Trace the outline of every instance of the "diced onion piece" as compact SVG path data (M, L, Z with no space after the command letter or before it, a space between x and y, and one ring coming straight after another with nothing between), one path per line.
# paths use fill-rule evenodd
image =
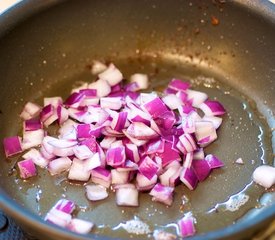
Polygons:
M194 153L193 158L197 160L202 160L206 157L205 156L203 148L198 148L198 149L194 151Z
M25 150L39 145L42 144L43 139L45 134L43 129L37 129L39 130L31 131L27 131L23 132L23 135L22 148Z
M47 214L45 218L45 222L46 221L50 222L61 227L67 227L71 221L72 217L71 215L60 210L53 208Z
M129 176L129 172L127 171L118 171L117 169L113 169L112 168L111 173L112 184L126 184L128 182Z
M216 130L212 122L202 121L199 121L195 122L195 134L197 141L198 145L201 147L205 147L217 139L217 135Z
M92 201L95 201L102 200L108 197L108 193L106 187L100 185L96 185L95 184L91 185L87 185L85 186L86 190L86 194L88 199Z
M137 173L136 179L136 183L138 191L146 191L150 190L154 187L157 182L158 177L159 176L155 175L150 179L147 178L147 177L140 173Z
M199 181L204 181L209 175L211 171L211 169L207 161L205 160L195 160L192 162L192 166L195 173Z
M49 160L44 157L37 149L31 148L33 149L31 149L26 153L22 156L22 158L27 159L31 159L34 163L36 165L42 167L40 168L44 168L48 165L49 161Z
M70 222L67 228L72 231L81 234L85 234L89 233L92 229L94 225L92 222L83 220L82 219L74 218L70 221Z
M127 133L133 138L135 138L139 140L146 140L153 139L159 136L154 130L143 123L141 122L135 122L131 124L130 125L127 129Z
M158 164L154 161L148 156L146 156L142 161L140 165L139 166L139 172L149 179L150 180L156 175L159 169L159 168Z
M22 113L21 111L20 117L24 120L28 120L37 116L38 116L41 110L41 107L40 106L36 104L31 102L27 102L24 107Z
M6 157L10 157L22 152L23 151L22 148L21 137L17 136L11 136L13 137L8 137L3 139L4 150L5 152Z
M198 108L202 103L206 101L208 97L206 93L198 91L188 89L187 91L186 89L187 96L187 100L190 101L191 101L193 107L194 107Z
M182 81L183 80L177 79L172 79L168 85L168 88L178 91L183 91L187 90L190 86L190 83Z
M210 154L209 154L205 157L205 161L206 160L208 164L211 169L219 168L224 166L224 164L219 158L214 155Z
M182 101L175 95L174 94L170 94L165 96L162 98L162 100L171 110L175 110L176 109L182 105Z
M155 230L153 234L154 239L157 240L176 240L177 238L177 236L171 233L160 230Z
M56 108L61 105L62 105L63 101L61 97L50 97L48 98L44 98L44 106L46 106L50 104L55 108Z
M268 188L272 187L275 183L275 168L267 165L263 165L256 168L253 173L253 181L262 186L266 188Z
M113 86L117 84L122 81L123 77L122 73L116 68L114 64L111 63L106 70L98 74L99 79L107 80L106 81L110 84L108 85Z
M222 123L222 118L213 116L205 116L201 119L204 121L212 122L213 125L215 129L218 129Z
M162 100L158 97L157 97L152 100L147 102L143 105L144 109L146 109L150 115L154 118L158 117L158 116L167 111L168 111L168 109Z
M100 146L104 149L106 149L110 148L111 144L116 141L116 137L104 137L104 139L100 142Z
M86 166L85 161L74 158L72 162L72 164L69 171L68 178L68 179L72 180L83 181L88 181L90 177L90 171L87 170Z
M198 107L203 111L206 116L217 116L225 114L226 111L221 103L217 101L207 100Z
M110 171L106 169L101 167L97 167L97 168L91 170L91 178L92 182L99 184L107 188L109 188L111 183L111 173Z
M190 168L183 168L180 175L180 179L190 190L194 190L196 187L198 183L198 179L194 171Z
M119 206L133 206L135 207L139 205L138 198L138 191L135 187L134 184L133 186L127 187L123 187L116 189L116 204Z
M104 97L100 98L100 105L103 109L104 108L115 110L119 110L122 106L122 101L121 97Z
M21 178L25 179L35 176L37 174L35 165L31 159L27 159L25 160L19 161L17 164L19 169L20 175Z
M137 90L146 89L148 88L148 75L139 73L135 73L137 74L133 74L130 78L130 82L132 83L136 83L138 88L137 89Z
M121 147L112 148L108 149L106 153L106 161L109 166L115 167L122 166L125 162L126 158L125 151L125 147L123 146L119 146Z
M65 107L61 106L57 106L56 111L58 119L58 124L61 125L67 121L69 117L69 115L68 111Z
M73 147L73 151L75 156L79 159L82 160L90 158L95 154L85 145L77 145Z
M128 159L136 163L139 162L140 158L139 151L138 152L138 148L135 144L127 143L129 144L125 144L125 151L127 159Z
M71 167L72 162L68 157L64 157L62 158L58 158L49 162L48 167L49 172L53 175L59 174L65 171L69 170L70 166Z
M96 81L90 84L89 83L89 88L92 89L96 89L97 93L97 97L103 97L108 96L111 91L111 87L107 81L102 79L100 79Z
M25 120L23 124L23 131L33 131L37 130L42 129L42 124L39 119L28 119L30 120Z
M52 209L56 209L65 213L71 214L75 209L76 207L75 203L73 201L65 199L60 199L60 201L59 199L55 205L54 205Z
M149 194L153 197L152 199L153 201L157 201L165 204L166 205L171 206L173 199L173 194L174 188L172 187L165 186L159 183L158 182L150 192Z
M97 75L102 72L106 70L107 68L107 66L103 63L99 61L94 61L91 67L91 72L93 75Z
M127 112L122 112L124 111L120 112L114 116L112 121L110 125L112 129L114 129L116 131L120 131L125 128L127 121Z
M165 140L164 149L163 153L158 153L158 155L162 160L162 166L164 167L171 163L171 162L176 161L181 161L181 158L178 151L174 150L172 147L172 143Z
M179 181L180 174L182 169L180 165L181 164L177 162L173 162L173 165L168 165L167 168L164 173L163 173L159 176L160 182L162 185L166 186L175 187L175 186Z
M187 215L178 221L178 223L180 236L183 237L193 236L195 233L196 232L194 223L195 221L192 215Z
M179 137L179 139L182 145L182 149L180 149L184 154L188 154L187 153L195 151L197 148L195 141L192 136L193 135L191 135L187 133L184 134Z

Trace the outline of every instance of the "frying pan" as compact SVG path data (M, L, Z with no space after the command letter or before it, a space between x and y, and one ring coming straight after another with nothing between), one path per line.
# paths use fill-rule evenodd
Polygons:
M226 163L225 168L217 170L192 193L184 187L177 187L176 199L172 207L168 209L160 204L152 202L146 194L142 194L139 208L119 208L115 206L112 194L107 201L99 203L90 203L85 199L83 188L50 176L44 171L40 171L39 176L27 181L22 181L12 167L18 159L6 160L1 148L0 191L0 207L17 221L25 230L42 239L103 239L129 237L122 231L109 230L121 221L125 221L137 216L151 224L161 226L174 222L186 212L192 210L197 219L198 234L193 239L241 239L248 238L271 222L275 215L274 195L271 190L263 195L264 189L251 182L251 175L254 169L263 163L273 165L275 146L274 126L275 96L275 66L275 6L267 1L179 1L152 0L128 1L123 0L107 1L88 0L68 1L59 1L25 0L0 17L0 74L1 78L0 127L1 140L7 136L17 135L21 128L18 116L25 102L30 101L41 103L44 96L68 95L72 87L82 81L90 82L94 80L87 67L96 59L115 63L127 77L136 72L143 72L149 74L152 90L160 90L171 78L176 77L190 80L195 88L207 92L211 98L215 97L223 103L228 113L224 118L223 126L219 131L219 139L205 150L217 155ZM78 214L81 218L94 221L99 226L93 234L82 236L44 222L39 215L44 215L63 194L74 201L80 206ZM229 211L224 203L242 196L242 192L248 196L248 201L236 207L235 211ZM184 193L190 200L190 204L183 210L179 209L180 197ZM233 162L240 157L244 160L244 165L237 165Z

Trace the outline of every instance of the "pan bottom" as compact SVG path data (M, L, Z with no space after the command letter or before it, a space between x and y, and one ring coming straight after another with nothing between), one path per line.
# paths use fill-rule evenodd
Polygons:
M272 156L269 129L262 116L258 113L252 100L237 90L222 76L209 69L176 60L150 57L137 58L118 59L114 61L127 79L132 73L141 72L149 75L151 85L149 90L161 91L172 78L187 79L191 81L193 89L206 92L211 99L216 99L222 103L228 112L223 118L223 123L218 132L218 139L205 149L206 154L212 153L216 155L225 163L225 167L214 171L204 182L200 183L195 191L191 191L182 185L176 188L175 199L171 207L167 207L159 203L152 202L150 196L146 193L140 193L140 204L139 208L121 207L116 207L114 195L111 191L108 199L98 202L90 202L86 199L84 187L78 183L74 183L66 181L66 174L56 177L50 176L47 171L39 169L39 176L29 180L21 180L16 172L12 173L4 188L14 199L33 212L44 217L46 213L59 198L67 198L76 202L78 206L77 216L95 223L96 227L93 232L114 237L129 237L129 234L122 228L118 228L119 224L137 218L149 225L150 230L161 229L175 233L176 231L174 223L186 213L190 211L197 220L196 228L198 233L203 233L222 228L234 223L252 208L259 207L258 199L265 190L251 182L251 176L254 169L261 164L271 162ZM94 77L90 75L89 71L85 70L73 76L69 79L51 85L43 91L43 96L55 96L60 95L64 97L69 94L71 88L83 80L93 81ZM241 165L234 163L237 158L242 158L245 164ZM7 161L4 165L7 171L12 167ZM182 196L189 201L182 206ZM37 98L38 104L43 99ZM143 239L145 236L134 236ZM20 126L15 126L18 130ZM13 158L12 162L17 161Z

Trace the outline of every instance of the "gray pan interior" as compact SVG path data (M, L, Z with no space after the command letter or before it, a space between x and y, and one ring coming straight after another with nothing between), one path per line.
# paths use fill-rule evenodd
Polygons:
M81 0L61 2L51 1L26 1L20 4L16 8L0 17L0 77L1 81L0 124L0 139L20 133L21 125L18 115L26 101L41 103L44 96L67 96L72 87L83 81L91 82L95 80L87 67L96 59L115 63L127 77L136 72L149 73L152 90L161 90L173 76L188 79L193 83L194 89L206 91L211 98L215 97L223 103L228 112L218 133L220 138L205 151L218 155L226 164L225 168L217 170L193 192L182 186L177 188L174 205L169 209L158 203L152 203L147 194L140 195L140 208L126 208L116 207L113 194L105 202L91 203L86 200L83 187L52 177L45 171L41 170L38 177L23 182L16 172L10 171L18 158L6 160L1 147L1 167L0 171L1 185L0 203L2 208L15 218L19 223L42 239L86 239L90 236L81 237L44 223L36 214L43 216L60 197L65 196L75 201L80 207L78 216L96 223L98 227L90 237L109 236L120 238L129 236L123 230L111 231L112 227L137 216L154 228L162 228L169 223L173 223L188 211L192 211L197 220L198 238L229 238L234 239L248 237L271 221L275 214L274 195L272 189L261 198L265 190L251 182L251 175L254 169L261 164L266 163L273 165L274 156L275 100L274 94L275 52L275 7L269 2L258 3L247 1L226 2L220 1L122 1L87 1ZM238 200L243 196L240 191L250 197L248 201L235 212L226 210L225 202L231 197ZM183 193L191 200L185 208L180 208L180 198ZM244 160L245 165L237 165L233 162L240 157ZM215 212L206 213L220 203ZM41 9L45 10L29 18L29 16ZM213 18L218 19L219 25L213 24ZM173 232L173 228L165 228Z

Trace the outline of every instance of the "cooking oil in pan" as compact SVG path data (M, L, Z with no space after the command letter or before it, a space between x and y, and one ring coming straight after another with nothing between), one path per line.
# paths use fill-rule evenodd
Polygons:
M223 77L194 65L157 58L147 58L129 59L116 60L115 63L127 77L136 72L148 73L151 83L150 90L161 91L173 77L190 80L194 89L206 92L210 98L219 100L227 110L227 114L223 118L223 123L218 132L218 139L205 149L206 154L211 153L216 155L225 163L225 167L213 171L210 176L193 191L188 190L184 185L176 186L174 201L171 207L167 207L159 203L153 202L147 193L141 193L139 197L140 206L136 208L116 206L114 193L110 191L109 197L105 200L97 202L91 202L86 199L84 187L79 183L68 182L66 174L55 177L49 175L47 171L40 169L37 177L24 181L18 178L18 174L14 170L5 186L6 191L25 207L38 214L44 216L57 200L63 197L75 201L78 206L77 216L95 223L97 227L92 232L107 235L114 237L139 237L143 239L147 236L151 239L153 230L162 229L176 234L176 221L190 211L196 219L196 225L197 233L203 233L231 225L249 210L259 206L258 200L264 191L264 189L254 184L251 180L252 171L261 163L271 161L272 155L270 139L268 127L254 106L253 101L231 87ZM71 88L79 81L85 80L89 81L95 80L88 71L73 76L69 81L57 83L44 91L43 96L52 96L59 95L62 88L63 97L69 94ZM235 163L237 158L242 158L244 163L240 165ZM3 167L8 171L12 166L6 162ZM138 226L137 231L133 231L133 226Z

